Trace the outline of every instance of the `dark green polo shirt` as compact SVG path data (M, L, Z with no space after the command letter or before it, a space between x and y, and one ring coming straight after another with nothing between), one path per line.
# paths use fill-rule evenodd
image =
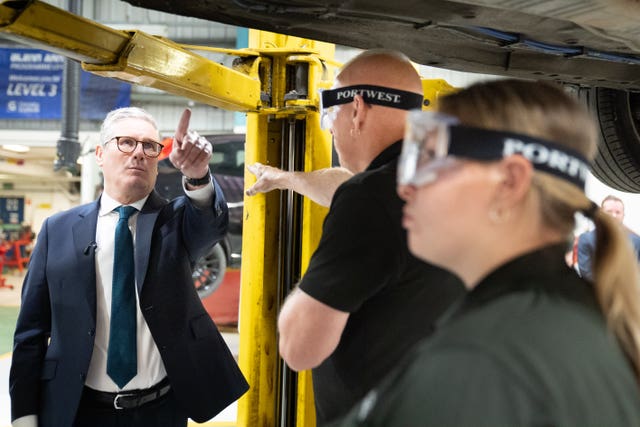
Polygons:
M597 305L591 285L566 266L563 257L565 245L557 245L527 254L508 263L490 274L442 319L435 334L421 343L386 380L352 410L340 426L474 426L567 426L619 427L640 426L640 389L634 372L617 342L607 328Z

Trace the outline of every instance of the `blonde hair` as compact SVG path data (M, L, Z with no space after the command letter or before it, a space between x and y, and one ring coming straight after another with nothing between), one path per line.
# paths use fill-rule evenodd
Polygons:
M640 381L640 276L636 257L623 227L589 200L581 189L561 179L545 173L535 171L531 191L537 191L540 199L541 218L545 225L566 235L568 241L575 225L574 213L586 212L596 225L596 249L593 264L595 294L608 325L617 338L634 367ZM533 82L509 79L480 83L440 99L438 111L456 116L463 124L496 130L516 132L552 141L575 150L589 159L594 157L598 135L594 120L583 106L557 86L549 83Z

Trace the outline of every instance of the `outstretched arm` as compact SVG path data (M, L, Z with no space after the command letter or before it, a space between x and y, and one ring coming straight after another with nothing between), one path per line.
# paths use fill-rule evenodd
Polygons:
M287 298L278 317L279 345L279 351L281 356L292 370L299 371L314 368L330 356L338 345L350 314L333 308L317 300L299 289L295 289Z
M196 132L188 129L191 115L191 110L185 109L176 130L169 158L173 165L180 170L185 177L198 179L206 176L209 172L209 163L212 153L212 148L210 143ZM187 188L191 190L198 187L187 184Z
M328 207L337 188L345 181L354 175L346 169L337 167L327 168L309 172L290 172L286 171L259 163L255 163L246 167L257 179L256 183L247 190L246 194L250 196L260 193L265 193L277 189L289 189L309 198L320 205Z

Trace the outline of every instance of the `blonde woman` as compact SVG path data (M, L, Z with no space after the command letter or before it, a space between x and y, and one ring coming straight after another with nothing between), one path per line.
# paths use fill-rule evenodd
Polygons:
M455 272L464 282L469 294L440 320L436 334L421 343L397 369L353 409L342 425L391 426L640 426L640 299L638 275L635 258L622 227L584 196L584 179L595 148L596 132L592 120L578 103L556 86L508 79L475 85L440 101L439 115L417 112L410 114L399 169L399 193L405 201L403 224L408 232L408 244L413 255ZM564 255L578 211L594 220L598 236L594 284L583 280L564 262Z

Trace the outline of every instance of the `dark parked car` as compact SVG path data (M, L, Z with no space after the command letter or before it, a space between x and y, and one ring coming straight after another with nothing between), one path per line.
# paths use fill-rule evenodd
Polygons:
M227 267L239 268L241 260L244 173L245 134L226 134L222 135L204 135L213 146L213 151L210 167L214 177L221 187L226 198L229 209L229 229L227 235L203 257L197 261L193 271L194 284L201 299L206 297L215 291L222 282ZM158 163L159 172L156 184L156 190L163 196L170 199L183 194L180 171L174 167L166 157ZM170 137L162 143L171 142Z

